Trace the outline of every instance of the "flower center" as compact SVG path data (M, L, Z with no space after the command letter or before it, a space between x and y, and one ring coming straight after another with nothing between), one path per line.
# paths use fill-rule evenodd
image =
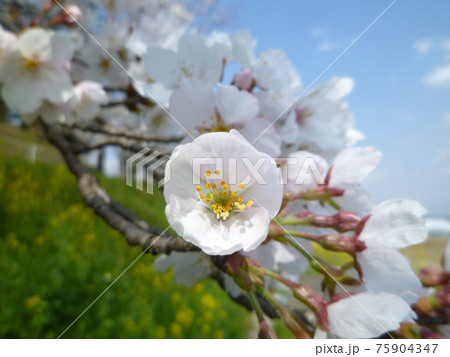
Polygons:
M242 197L239 197L239 193L245 189L245 184L241 183L238 185L239 191L233 191L229 189L229 185L223 180L219 182L217 176L221 175L219 169L214 172L207 170L205 173L206 181L207 183L203 187L197 184L196 189L198 198L206 205L209 210L215 214L217 219L225 221L232 214L238 213L243 211L247 208L252 206L254 202L250 200L244 203Z
M228 126L224 123L222 118L219 115L217 118L211 115L210 120L212 121L211 126L208 126L207 122L205 121L202 122L203 126L199 128L199 132L203 134L203 133L214 132L228 132L235 127L231 125L229 126Z
M26 70L32 71L36 71L39 67L40 66L40 62L38 57L39 56L35 55L34 56L30 58L26 57L22 58L22 68L24 68Z
M106 72L111 68L111 64L109 60L110 59L105 58L101 58L98 64L98 67L102 70Z

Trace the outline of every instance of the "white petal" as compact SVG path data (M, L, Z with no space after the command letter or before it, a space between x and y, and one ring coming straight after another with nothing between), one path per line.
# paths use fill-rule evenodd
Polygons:
M52 54L51 39L53 35L53 31L45 30L41 28L31 28L20 35L19 40L19 47L23 56L29 58L37 58L41 62L46 62L51 60Z
M192 130L202 126L208 126L211 122L211 117L215 118L214 95L211 88L199 79L193 78L188 79L183 79L179 88L174 91L170 99L170 113L176 120L188 130Z
M358 261L361 267L363 274L363 279L366 287L369 291L378 292L387 292L392 293L409 300L411 298L410 291L416 291L420 289L421 285L419 280L412 270L407 259L400 253L390 247L372 242L367 242L367 249L358 254Z
M233 37L233 56L236 61L244 68L251 66L255 60L254 52L257 42L255 39L254 40L248 30L241 30L236 33Z
M41 105L43 100L42 93L39 89L38 84L29 76L19 76L14 80L3 83L2 95L5 102L11 109L19 111L21 113L30 114L38 110Z
M170 88L174 88L177 84L178 80L181 75L177 54L173 51L154 47L150 47L143 57L144 66L147 73L153 80L161 83Z
M18 50L18 39L16 35L7 31L3 30L0 26L0 63L12 53Z
M349 188L345 190L344 196L337 196L332 199L343 209L351 211L357 214L361 217L364 217L368 215L376 205L377 203L373 197L366 191L358 188Z
M274 158L278 157L281 153L281 138L272 124L267 120L259 118L248 120L245 125L238 130L241 135L258 150L265 153Z
M196 33L188 33L181 38L179 44L178 53L180 66L183 68L183 73L187 78L192 76L201 79L210 85L215 85L220 79L222 72L222 60L221 53L214 48L206 47L206 40L200 35Z
M267 238L269 218L265 210L260 207L251 207L240 213L234 215L226 221L217 220L213 213L206 209L203 204L192 199L184 200L172 195L166 209L166 215L171 226L183 239L201 248L206 254L215 255L224 255L231 254L240 250L249 251L254 249Z
M176 283L183 285L186 287L190 287L200 280L209 276L212 271L212 264L210 259L201 252L187 252L183 253L177 252L173 252L169 255L161 254L155 261L153 267L155 271L164 272L170 268L173 267L174 274Z
M409 306L405 301L394 295L385 293L380 293L376 294L370 293L361 293L340 300L328 306L328 315L331 332L343 338L371 338L376 337L386 332L398 329L401 321L409 321L413 314Z
M267 269L277 272L281 271L285 274L289 275L291 280L299 281L300 277L307 269L309 265L307 259L294 248L290 245L284 244L272 240L268 243L260 246L248 254L248 255L256 260ZM302 243L302 247L312 253L312 245L308 242Z
M60 68L62 68L69 63L73 56L75 49L75 45L70 34L62 33L58 32L53 35L51 39L52 53L52 63Z
M394 199L383 202L375 207L372 211L371 216L366 223L363 230L360 235L359 239L367 242L370 241L377 242L398 249L423 242L427 237L427 229L422 216L426 213L426 209L416 201L404 199Z
M316 187L319 184L323 183L328 169L328 163L320 156L307 151L299 151L289 155L287 164L282 165L283 169L283 174L287 179L287 184L285 188L286 191L296 193L304 189Z
M72 97L73 93L73 89L71 80L68 74L63 70L55 68L40 68L40 75L39 86L45 99L49 101L54 104L61 104L66 102Z
M256 118L259 108L257 102L257 98L245 91L240 91L234 86L225 86L219 84L216 99L216 104L219 112L225 124L228 125L238 124Z
M327 333L321 329L319 328L317 328L314 334L314 339L327 339L328 337Z
M354 79L347 77L336 77L331 80L329 84L329 88L327 92L327 98L331 100L336 101L341 100L350 94L353 89L354 85Z
M344 149L335 159L332 166L331 176L329 184L332 187L347 187L350 185L359 185L375 168L378 164L381 158L381 153L372 147L359 147L355 148Z
M284 123L283 124L279 129L280 136L281 136L283 141L287 144L295 144L297 141L299 137L299 128L300 128L296 121L296 117L295 112L292 111L287 117Z

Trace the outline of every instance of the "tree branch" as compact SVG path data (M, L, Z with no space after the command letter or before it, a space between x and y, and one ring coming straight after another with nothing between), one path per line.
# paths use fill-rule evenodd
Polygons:
M116 136L130 139L146 141L152 142L173 143L181 141L182 137L177 136L169 137L162 137L158 135L153 135L145 133L139 130L135 130L124 128L118 128L113 126L92 121L88 123L75 123L70 126L65 124L64 127L71 129L79 129L86 132L105 134L109 136Z
M56 146L61 153L68 167L77 179L80 193L88 205L109 225L124 235L130 245L141 245L142 249L149 253L153 254L164 253L168 254L172 251L191 251L198 250L198 248L180 238L169 235L157 228L152 226L131 212L118 202L112 199L104 189L100 185L95 177L83 166L74 152L73 152L69 142L56 128L41 121L47 136L48 141Z

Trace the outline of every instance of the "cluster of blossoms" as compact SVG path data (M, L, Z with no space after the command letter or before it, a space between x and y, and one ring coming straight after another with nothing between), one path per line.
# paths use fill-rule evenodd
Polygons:
M40 118L48 124L70 125L98 121L115 126L137 128L156 137L178 136L181 142L173 150L165 169L167 179L164 188L166 214L172 230L202 251L160 255L154 268L163 271L173 266L177 282L190 286L200 279L221 274L223 286L233 298L246 295L259 320L261 338L274 336L262 310L261 299L271 304L296 337L314 337L369 338L397 330L397 335L408 337L413 330L423 337L445 332L415 329L420 314L439 311L449 322L448 249L444 272L422 271L421 280L413 273L408 261L398 250L424 241L428 237L423 218L426 210L417 202L405 199L394 199L377 204L360 185L380 162L381 153L372 147L353 147L364 135L354 128L354 119L345 98L352 91L353 81L349 78L333 78L297 98L302 89L300 77L282 50L268 50L256 56L256 42L247 30L232 35L216 32L205 35L191 29L193 15L178 3L169 1L79 1L62 8L52 1L43 1L40 6L45 16L30 17L27 29L16 33L0 28L0 79L3 101L28 123ZM315 255L319 246L346 258L341 266L333 266ZM314 270L323 278L320 291L312 289L301 281L308 268ZM293 312L300 307L314 312L314 319L308 326ZM96 15L106 11L110 18L100 26ZM227 79L229 64L240 70ZM95 41L83 32L82 27L93 31ZM431 295L439 304L427 309ZM424 293L422 285L435 287L433 292ZM88 11L94 4L99 11Z

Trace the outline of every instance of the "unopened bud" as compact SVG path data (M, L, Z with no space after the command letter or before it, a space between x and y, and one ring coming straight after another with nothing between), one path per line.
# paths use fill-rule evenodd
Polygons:
M265 320L260 322L259 329L258 338L263 339L275 339L277 338L276 334L274 330L268 326L267 322Z
M340 232L345 232L351 230L355 230L357 225L361 219L360 218L359 216L354 213L350 211L344 210L339 210L335 216L337 218L337 222L336 227Z
M69 4L65 9L66 19L66 23L69 24L74 24L81 21L83 17L83 14L81 10L78 6L74 4Z
M450 308L450 286L447 286L436 291L436 298L438 302L442 308Z
M68 5L62 10L60 14L52 19L52 23L56 25L64 25L71 26L75 25L81 21L82 21L83 15L82 11L81 10L78 6L74 4L69 4L71 5Z
M281 313L283 321L286 326L292 332L295 337L302 339L310 339L311 337L310 333L309 332L303 323L304 322L301 322L299 318L294 317L290 312L285 309L281 309L280 313Z
M253 85L253 70L250 66L250 68L245 69L235 75L233 79L232 84L239 88L241 90L248 91Z
M437 333L426 327L421 327L420 330L420 338L425 339L446 339L446 337L442 335Z
M297 194L293 196L293 199L314 200L318 200L322 202L330 201L332 197L337 197L341 196L345 193L345 189L341 189L337 188L329 187L326 185L320 185L315 188L311 189L306 189L301 191Z
M428 296L420 297L417 301L413 306L413 308L418 314L426 316L436 309L439 308L439 303L434 295L430 295Z
M297 284L291 287L294 297L309 307L314 313L317 319L319 324L324 331L329 331L329 325L327 313L327 303L311 288L304 284Z
M432 266L421 269L418 275L420 279L423 286L428 287L432 287L446 285L450 282L450 274L446 272L441 271L441 269L437 266L434 265Z
M275 222L271 222L269 225L269 227L268 236L271 238L279 238L284 236L285 235L285 231L282 226Z
M280 211L282 211L291 200L293 196L293 193L289 192L283 194L282 205L281 203Z
M325 248L329 250L341 252L346 252L352 254L362 251L367 248L366 244L362 241L358 240L357 236L347 236L336 234L328 234L321 237L320 244Z
M226 257L226 272L233 278L237 285L246 291L249 291L254 285L264 286L264 275L265 275L263 267L255 260L249 257L243 256L239 254L233 254Z

